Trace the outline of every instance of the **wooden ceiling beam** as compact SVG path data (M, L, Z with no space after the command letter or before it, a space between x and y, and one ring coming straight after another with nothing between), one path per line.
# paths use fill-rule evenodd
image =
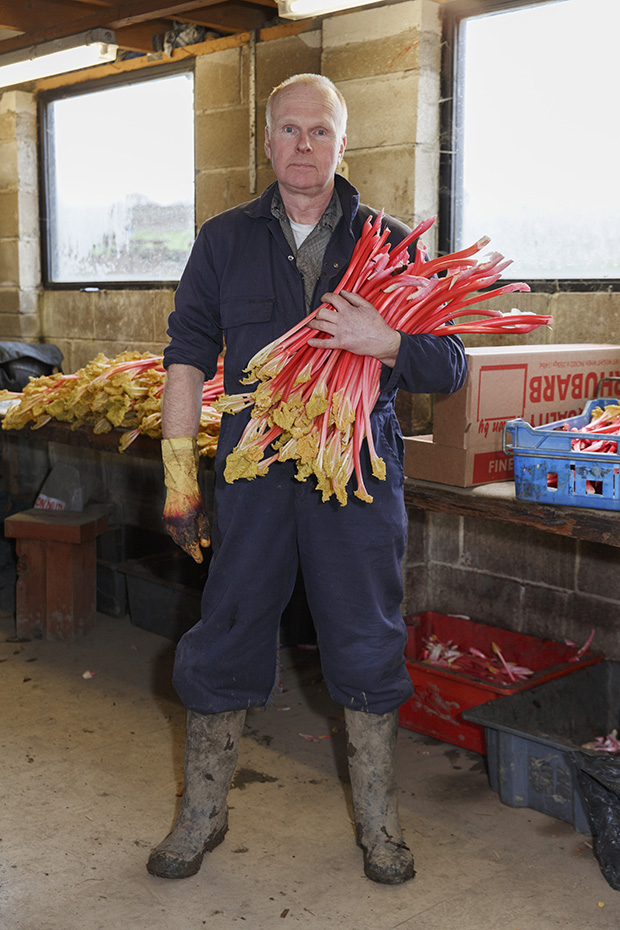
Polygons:
M122 49L131 51L149 53L154 51L153 42L154 36L163 36L170 29L172 25L171 21L158 19L154 19L143 23L136 24L116 30L116 36L117 42Z
M10 20L21 13L23 22L23 0L3 0L0 18L0 27L22 30L24 35L4 40L0 44L0 52L11 51L96 28L121 28L154 19L185 19L186 12L218 3L222 5L221 0L158 0L124 0L106 8L101 8L96 12L81 13L74 4L70 7L62 2L51 5L37 0L29 0L27 7L28 22L20 27L15 19L13 26ZM49 10L54 10L55 14L50 23ZM59 12L64 11L64 17L59 21ZM4 23L5 18L10 21Z
M266 9L253 9L247 6L242 6L233 2L225 3L220 3L216 5L186 13L183 19L189 22L219 31L231 34L262 28L269 14Z
M111 28L119 28L154 18L176 19L185 20L185 14L195 9L220 3L221 0L175 0L159 0L127 0L116 5L116 12L109 24Z
M84 11L71 2L65 3L60 0L53 3L44 2L44 0L29 0L28 4L20 0L3 0L0 10L0 28L14 29L29 33L36 32L58 23L72 20L82 15ZM96 15L100 19L103 12L100 7Z

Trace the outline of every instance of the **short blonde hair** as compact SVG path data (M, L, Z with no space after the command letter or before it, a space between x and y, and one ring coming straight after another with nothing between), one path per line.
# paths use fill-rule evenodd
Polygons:
M266 119L267 129L271 134L272 126L273 103L280 93L292 86L298 85L312 87L321 90L334 98L340 111L340 116L337 127L340 136L345 134L348 114L345 98L333 82L328 78L322 75L314 73L302 73L291 76L272 89L266 104Z

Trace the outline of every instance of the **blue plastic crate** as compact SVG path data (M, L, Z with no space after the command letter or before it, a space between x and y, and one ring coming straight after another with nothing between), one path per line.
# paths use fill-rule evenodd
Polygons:
M581 415L565 419L543 427L533 427L520 418L509 420L504 426L503 451L514 456L515 495L517 499L552 504L615 510L620 510L620 454L574 451L571 447L574 438L614 440L612 435L578 431L592 420L591 412L595 408L619 403L618 398L599 398L588 402Z

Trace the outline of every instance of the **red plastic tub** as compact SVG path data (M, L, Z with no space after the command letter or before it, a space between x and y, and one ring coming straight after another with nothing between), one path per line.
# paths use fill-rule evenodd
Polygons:
M399 725L441 740L486 755L485 727L462 720L462 711L500 697L517 693L601 661L604 656L588 652L578 661L573 661L577 648L476 622L467 618L428 611L405 618L408 628L408 641L405 652L406 664L416 692L399 710ZM433 635L443 643L452 642L465 651L473 646L490 656L493 642L498 645L507 661L530 668L535 673L525 680L504 684L468 675L459 670L429 665L423 661L424 641Z

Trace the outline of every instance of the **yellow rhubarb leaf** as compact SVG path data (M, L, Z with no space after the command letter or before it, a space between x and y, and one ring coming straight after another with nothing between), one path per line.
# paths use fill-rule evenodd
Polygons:
M327 410L328 406L327 388L324 385L319 388L315 389L306 403L305 408L308 417L313 419L322 414Z
M315 458L318 452L319 442L319 435L315 432L308 433L300 437L296 440L297 446L297 454L299 461L303 464L312 462Z
M381 480L386 480L386 468L384 460L376 455L372 457L371 462L372 472L373 476Z

